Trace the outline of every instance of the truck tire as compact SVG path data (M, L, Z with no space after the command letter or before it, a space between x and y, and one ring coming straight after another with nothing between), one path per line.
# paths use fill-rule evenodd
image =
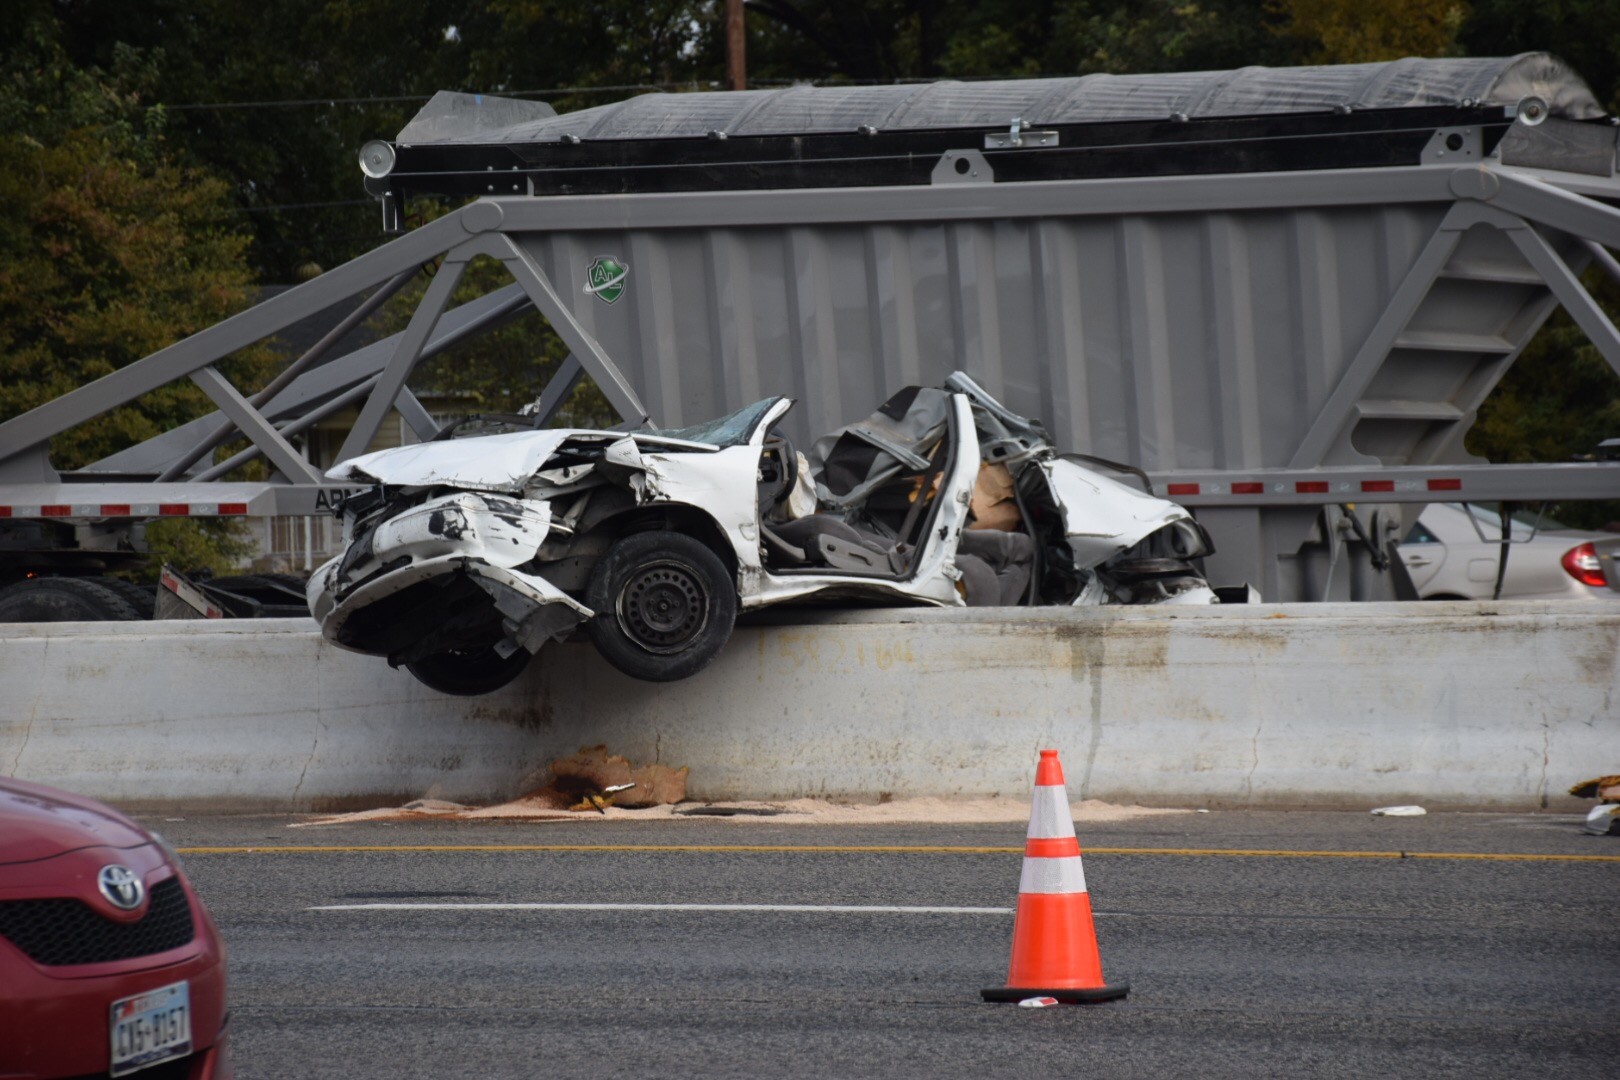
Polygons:
M155 586L144 586L118 578L103 577L94 579L95 583L104 586L120 596L132 607L136 610L140 618L148 620L153 619L156 600Z
M664 682L687 678L712 662L729 639L735 622L737 601L735 585L723 561L702 542L679 532L657 530L632 534L615 542L596 564L587 587L586 602L597 614L586 624L589 635L604 659L626 674L645 681Z
M441 693L458 696L475 696L490 693L511 683L526 669L533 656L521 648L503 659L492 646L475 650L442 652L405 664L407 670L424 685Z
M40 577L13 584L0 591L0 622L27 623L86 621L139 621L142 617L140 612L116 592L97 580L61 577Z

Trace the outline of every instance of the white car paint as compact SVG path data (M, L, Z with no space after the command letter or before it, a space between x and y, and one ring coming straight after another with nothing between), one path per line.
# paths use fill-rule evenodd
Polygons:
M1500 554L1501 525L1495 510L1474 506L1466 510L1463 504L1433 504L1427 505L1398 551L1421 598L1492 599ZM1613 535L1560 529L1534 531L1529 523L1513 521L1502 599L1620 599L1620 592L1582 584L1567 573L1560 562L1565 552L1587 541L1612 540Z
M572 536L577 493L606 483L630 492L637 506L679 505L708 515L734 555L739 610L748 610L830 591L939 606L962 606L955 560L981 461L972 403L964 393L951 394L950 465L940 479L930 524L907 576L895 578L819 568L772 568L763 563L757 486L766 436L793 403L781 397L764 409L744 443L724 447L648 433L571 429L541 430L433 442L380 451L344 462L327 474L337 482L382 484L406 497L455 487L387 518L357 545L351 520L345 526L349 549L314 572L308 590L309 605L327 637L349 649L338 635L354 614L392 594L442 575L465 574L494 601L508 636L504 647L535 651L547 640L562 637L595 613L540 574L522 572L550 535ZM1167 525L1183 522L1195 545L1198 536L1188 511L1070 461L1053 458L1040 462L1081 570L1099 566ZM602 444L603 454L593 462L546 466L565 444ZM1211 590L1199 587L1172 598L1175 603L1215 603ZM1097 603L1100 597L1088 589L1074 603Z

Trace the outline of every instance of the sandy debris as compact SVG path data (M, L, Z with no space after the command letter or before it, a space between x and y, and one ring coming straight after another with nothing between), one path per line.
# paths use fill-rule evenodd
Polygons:
M1020 823L1029 820L1029 800L1006 797L896 799L888 802L855 804L808 798L776 802L690 802L637 809L609 806L603 812L570 810L560 805L555 793L544 791L509 802L485 807L472 807L441 800L420 800L395 808L385 808L335 815L297 824L293 827L425 820L502 821L622 820L649 821L681 818L795 824ZM1109 823L1160 815L1191 813L1187 810L1112 804L1097 800L1086 800L1070 804L1076 823Z

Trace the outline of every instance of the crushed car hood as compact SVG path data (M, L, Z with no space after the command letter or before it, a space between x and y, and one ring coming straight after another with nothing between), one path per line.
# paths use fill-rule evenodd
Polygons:
M341 462L325 474L332 480L379 483L391 486L412 487L446 486L471 490L518 492L566 440L581 438L611 442L624 438L626 433L581 429L546 429L410 445L378 451Z
M417 444L373 452L341 462L326 473L327 479L402 487L450 487L474 491L520 493L526 483L566 441L578 440L607 445L628 439L645 448L713 452L717 446L667 436L654 432L631 432L568 428L515 432Z

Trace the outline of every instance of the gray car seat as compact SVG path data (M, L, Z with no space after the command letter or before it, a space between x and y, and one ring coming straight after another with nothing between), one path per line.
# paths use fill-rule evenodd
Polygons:
M1023 603L1029 588L1034 556L1034 544L1026 533L985 529L963 531L957 552L956 565L961 574L965 601L968 606L1017 606Z

